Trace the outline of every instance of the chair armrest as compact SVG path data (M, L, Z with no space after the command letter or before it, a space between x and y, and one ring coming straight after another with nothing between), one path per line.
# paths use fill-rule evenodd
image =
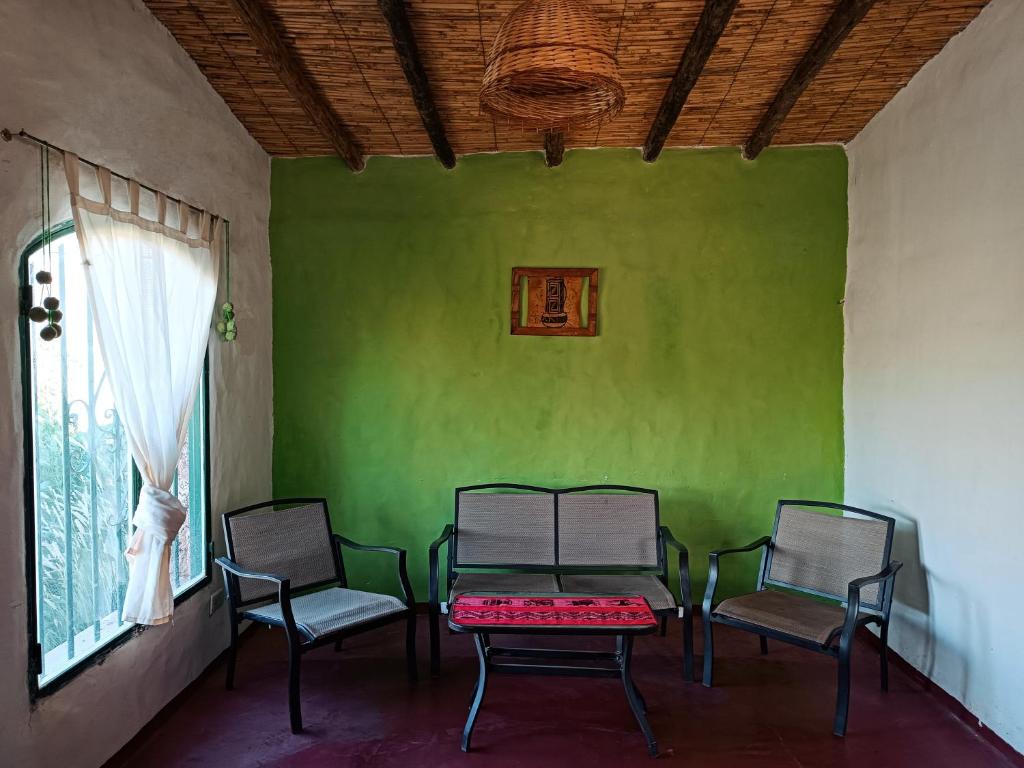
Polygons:
M719 573L719 557L723 555L749 552L771 546L771 537L764 536L743 547L730 548L713 551L709 553L709 568L708 581L702 608L705 620L710 616Z
M263 573L247 570L225 556L219 556L214 560L225 572L236 578L246 578L272 582L278 584L278 601L281 608L285 628L290 637L298 637L298 633L290 603L290 579L276 574ZM237 609L234 603L234 590L228 589L228 597L233 611Z
M753 551L770 544L771 540L769 536L764 536L747 545L742 547L730 548L713 551L709 553L709 558L716 558L722 555L748 552Z
M405 549L381 545L371 545L361 544L335 533L331 535L339 549L339 558L341 546L357 551L376 552L391 554L398 558L399 577L403 593L404 601L407 607L415 608L415 600L407 572L407 554Z
M676 539L667 526L662 525L660 528L664 542L678 551L682 553L688 553L687 547L681 542Z
M285 577L274 574L251 571L244 569L235 562L224 556L215 557L215 562L226 571L239 578L249 578L274 582L280 585L289 585L289 579Z
M429 550L429 604L432 610L439 610L439 564L438 551L441 545L449 541L454 532L454 526L451 524L446 524L441 533L430 545Z
M860 610L860 593L862 588L871 584L894 580L896 573L904 566L901 561L893 560L881 571L872 575L858 578L849 582L848 589L848 597L841 641L850 642L855 631Z
M455 530L453 524L446 524L440 535L430 544L430 550L436 552L442 544L449 540Z
M902 568L903 564L901 561L893 560L883 570L873 575L859 578L853 580L849 583L848 594L851 595L855 592L859 595L860 590L865 586L875 583L889 580L895 577L896 573Z
M398 556L405 551L404 549L382 545L371 545L361 544L338 534L333 534L333 538L341 545L354 550L361 551L380 552L389 553Z
M689 555L687 547L681 542L676 539L667 526L659 526L664 545L669 546L678 551L678 566L681 602L687 616L692 613L692 603L691 584L689 570Z

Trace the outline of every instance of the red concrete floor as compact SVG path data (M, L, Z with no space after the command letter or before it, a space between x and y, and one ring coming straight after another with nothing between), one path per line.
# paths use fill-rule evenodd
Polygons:
M458 745L477 668L471 637L442 633L443 667L440 680L427 677L426 617L420 623L421 683L412 687L407 681L403 656L404 626L396 625L348 640L340 653L325 647L303 657L303 711L306 733L292 736L288 727L284 633L257 627L241 645L235 691L225 692L221 664L176 702L159 724L116 758L110 766L272 766L276 768L312 768L322 766L471 766L506 767L581 766L592 768L653 765L618 680L492 674L473 736L473 752L463 755ZM771 766L956 767L1014 765L899 669L891 666L890 693L879 691L877 654L867 642L859 642L853 661L854 676L849 729L844 740L831 735L835 690L835 662L827 657L772 642L768 656L760 656L757 638L725 627L716 627L716 687L711 689L680 679L680 627L673 621L668 637L639 637L634 651L634 677L648 703L649 717L661 750L658 762L703 767ZM580 648L612 644L611 638L566 641ZM532 639L511 637L520 645Z

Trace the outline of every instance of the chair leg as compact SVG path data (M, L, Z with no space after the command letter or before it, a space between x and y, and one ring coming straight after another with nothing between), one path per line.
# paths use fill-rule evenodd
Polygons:
M439 677L440 673L439 625L439 607L431 603L429 610L429 629L430 651L430 672L432 677Z
M837 736L845 736L849 709L850 687L850 659L852 642L840 642L838 661L838 676L837 699L833 733Z
M693 621L692 612L688 611L683 619L682 627L683 631L683 657L684 669L683 667L684 678L688 681L695 681L693 641Z
M888 688L888 622L884 622L881 626L880 631L880 666L881 690L887 692Z
M406 649L408 672L410 681L415 683L418 679L416 648L416 617L415 610L411 609L406 621Z
M712 687L713 659L713 637L712 622L710 616L707 611L705 611L703 623L704 639L703 671L702 684L706 687Z
M226 690L233 690L235 673L238 641L238 621L232 609L230 620L230 642L227 657L226 686Z
M300 665L301 651L290 643L289 652L289 713L292 733L297 734L302 732L303 728L302 723L300 697Z
M768 651L768 640L766 636L759 636L760 644L760 651L762 655L767 655Z

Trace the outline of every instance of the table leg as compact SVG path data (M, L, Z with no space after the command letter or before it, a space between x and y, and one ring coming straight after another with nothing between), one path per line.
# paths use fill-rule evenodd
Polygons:
M619 636L618 644L621 649L621 658L620 665L622 678L627 698L634 715L644 735L650 756L656 757L658 753L657 743L646 717L646 708L642 698L631 677L631 657L633 641L632 636Z
M479 633L483 641L485 657L486 658L488 654L490 646L489 633ZM479 677L474 686L469 699L468 707L471 708L475 699L479 685Z
M463 732L461 746L462 751L466 752L470 751L470 741L473 729L486 688L487 670L488 665L485 645L482 635L478 633L474 636L479 662L479 675L468 717Z
M647 711L647 707L646 702L638 687L633 681L633 688L636 695L638 699L644 713L646 715Z
M625 642L625 636L616 636L616 649L618 656L620 668L625 654L624 644ZM647 709L646 702L635 682L630 677L630 682L644 712L646 715Z

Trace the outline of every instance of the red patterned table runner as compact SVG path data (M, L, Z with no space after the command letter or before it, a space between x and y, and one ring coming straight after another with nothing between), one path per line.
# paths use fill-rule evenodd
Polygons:
M657 625L657 620L646 600L637 596L544 596L463 594L457 596L451 608L451 621L460 626L617 626L640 627Z

